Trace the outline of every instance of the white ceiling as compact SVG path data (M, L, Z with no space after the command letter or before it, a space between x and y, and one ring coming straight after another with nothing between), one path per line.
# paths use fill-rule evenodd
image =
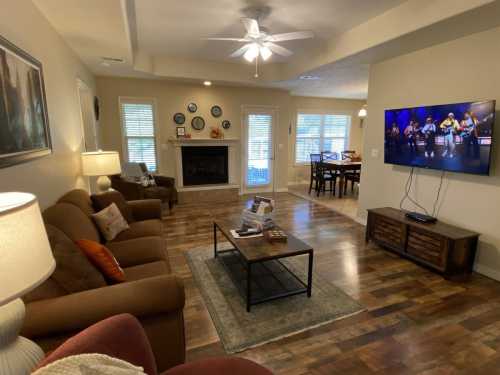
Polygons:
M33 0L43 14L92 71L95 75L142 77L200 82L208 78L216 84L247 85L285 89L296 95L362 99L367 97L369 68L371 63L439 43L500 24L500 0L241 0ZM283 42L294 54L288 58L273 57L260 67L260 78L253 78L254 68L242 58L230 59L228 55L238 47L238 43L201 40L205 37L242 37L245 31L240 21L241 17L257 18L260 13L259 22L272 33L311 30L317 35L314 39ZM103 56L124 59L124 64L101 65ZM305 74L314 76L313 81L298 78ZM470 23L470 19L482 21Z
M241 17L258 18L260 24L268 29L271 34L303 30L311 30L316 34L314 39L291 41L280 43L298 54L304 54L313 49L322 47L329 39L405 1L406 0L379 0L375 1L357 0L276 0L262 1L266 6L248 5L255 2L244 0L150 0L146 1L135 1L135 9L137 24L137 36L139 49L155 56L172 56L183 58L218 61L232 61L236 63L244 63L243 58L233 59L227 57L242 44L235 42L202 41L202 37L244 37L245 30L240 20ZM287 61L274 55L269 62ZM294 59L293 55L287 59Z

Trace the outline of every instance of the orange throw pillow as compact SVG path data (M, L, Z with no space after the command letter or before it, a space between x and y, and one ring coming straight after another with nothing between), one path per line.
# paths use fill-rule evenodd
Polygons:
M90 240L82 239L76 241L76 243L93 265L101 271L105 277L115 282L125 282L125 275L123 270L114 256L105 246L97 242Z

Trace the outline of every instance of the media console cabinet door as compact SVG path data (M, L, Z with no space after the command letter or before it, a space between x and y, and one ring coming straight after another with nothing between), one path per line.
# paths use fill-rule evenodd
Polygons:
M376 214L369 213L370 218L369 225L370 237L374 240L398 252L404 252L406 237L406 226L402 223L387 217Z

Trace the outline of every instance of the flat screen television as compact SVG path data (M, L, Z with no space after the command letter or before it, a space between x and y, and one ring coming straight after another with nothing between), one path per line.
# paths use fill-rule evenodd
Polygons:
M495 100L487 101L461 103L385 110L385 142L384 163L484 175L489 175L493 131L495 120Z

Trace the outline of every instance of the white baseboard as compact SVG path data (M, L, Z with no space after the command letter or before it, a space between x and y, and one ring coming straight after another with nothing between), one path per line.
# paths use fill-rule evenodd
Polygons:
M288 192L288 188L279 188L275 190L277 191L276 192L280 193L281 192Z
M496 270L484 265L480 264L476 264L474 268L474 271L488 277L498 281L500 281L500 270Z

